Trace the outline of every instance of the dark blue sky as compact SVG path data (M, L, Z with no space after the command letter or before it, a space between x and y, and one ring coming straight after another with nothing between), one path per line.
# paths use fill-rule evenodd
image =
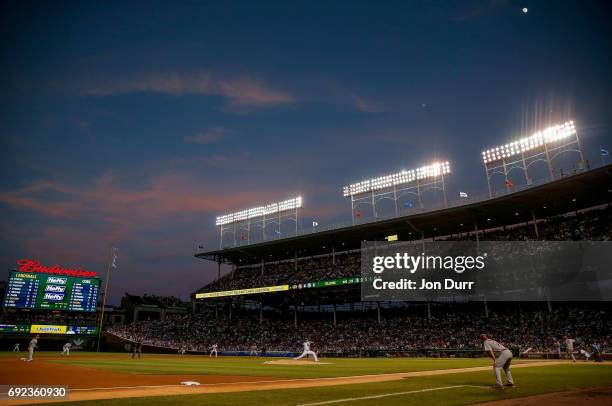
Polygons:
M198 243L214 249L217 242L215 215L302 194L305 200L304 224L316 218L321 225L350 219L350 205L340 195L343 184L429 163L435 159L451 161L453 173L448 185L452 197L460 190L475 195L487 191L479 152L553 123L574 118L590 160L598 164L600 146L612 144L612 37L609 26L612 16L607 2L485 1L372 2L3 2L0 8L0 145L0 261L7 270L23 257L104 272L112 244L120 249L120 270L113 275L111 298L115 303L123 292L187 295L213 277L215 267L191 257Z

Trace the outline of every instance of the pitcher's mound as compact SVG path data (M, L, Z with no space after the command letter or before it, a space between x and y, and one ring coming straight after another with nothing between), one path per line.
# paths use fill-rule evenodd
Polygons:
M264 364L283 365L326 365L331 364L333 363L327 362L318 362L303 360L281 359L282 360L277 360L265 361Z

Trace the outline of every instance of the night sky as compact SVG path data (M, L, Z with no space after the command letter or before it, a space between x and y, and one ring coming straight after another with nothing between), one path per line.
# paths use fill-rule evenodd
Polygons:
M117 303L123 292L187 295L216 276L216 266L193 258L195 247L217 248L216 215L300 195L304 196L303 227L315 219L321 226L351 219L350 203L341 196L342 185L442 160L450 160L453 172L448 184L451 200L461 191L477 196L487 191L480 153L483 149L505 143L544 126L574 119L592 165L601 164L600 147L612 147L612 15L607 1L481 1L315 2L132 2L4 1L0 6L0 167L0 263L8 271L20 257L105 273L112 245L119 248L119 269L111 275L111 303Z

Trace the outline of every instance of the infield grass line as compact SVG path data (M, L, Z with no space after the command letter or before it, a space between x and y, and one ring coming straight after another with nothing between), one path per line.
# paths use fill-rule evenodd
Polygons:
M193 387L208 387L253 384L282 383L317 381L341 381L353 379L391 377L399 376L405 378L421 376L442 375L450 375L459 373L478 372L489 370L491 367L469 367L465 368L427 371L400 372L381 374L373 374L346 376L330 377L298 378L251 381L204 383ZM187 385L175 384L169 384L165 385L122 386L112 387L75 388L70 391L87 391L110 390L134 389L153 388L176 387L187 387ZM560 363L536 363L528 364L516 364L524 366L519 368L558 365L564 365ZM462 385L462 387L468 387L472 385ZM347 385L352 383L343 383Z
M346 398L312 403L300 404L296 406L316 406L347 402L376 399L389 397L396 396L437 391L445 390L468 387L473 387L484 388L484 386L470 385L452 385L454 386L449 386L429 388L424 389L399 392L376 395L365 396L361 397Z

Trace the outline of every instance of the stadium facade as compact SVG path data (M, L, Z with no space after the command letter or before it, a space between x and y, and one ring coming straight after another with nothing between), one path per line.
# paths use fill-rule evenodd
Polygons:
M191 294L198 310L212 317L222 318L227 322L241 315L266 324L266 318L282 320L296 329L296 337L313 331L307 325L321 322L333 330L343 320L352 320L359 315L378 325L397 322L402 314L412 314L425 320L448 317L449 308L468 317L483 317L481 325L496 329L500 325L489 324L491 314L511 308L515 319L521 312L543 320L556 309L567 314L577 311L601 315L595 335L610 338L609 303L564 304L546 303L473 303L452 305L437 303L383 302L362 302L360 295L360 249L363 241L379 241L382 245L390 239L403 241L486 240L499 241L526 240L611 239L612 165L599 168L565 174L556 180L508 190L503 194L481 199L466 199L447 203L442 207L412 209L397 216L375 219L360 224L335 227L323 230L310 230L300 235L249 244L243 243L217 250L198 253L195 257L215 262L219 268L218 279ZM221 277L222 266L230 266L232 271ZM444 330L430 326L427 334ZM559 333L568 326L549 330Z

